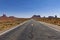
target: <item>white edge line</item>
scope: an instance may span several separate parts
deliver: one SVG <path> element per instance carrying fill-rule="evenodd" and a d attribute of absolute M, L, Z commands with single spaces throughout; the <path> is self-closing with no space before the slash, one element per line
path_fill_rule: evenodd
<path fill-rule="evenodd" d="M 17 26 L 7 30 L 1 33 L 0 32 L 0 36 L 8 32 L 17 28 L 25 23 L 29 21 L 30 20 L 26 21 L 18 25 Z"/>
<path fill-rule="evenodd" d="M 59 32 L 60 32 L 60 30 L 52 26 L 51 28 L 49 25 L 43 24 L 46 22 L 42 23 L 40 21 L 38 22 L 50 28 Z M 48 24 L 49 24 L 49 23 L 48 22 Z M 53 25 L 53 24 L 52 23 L 52 25 Z"/>

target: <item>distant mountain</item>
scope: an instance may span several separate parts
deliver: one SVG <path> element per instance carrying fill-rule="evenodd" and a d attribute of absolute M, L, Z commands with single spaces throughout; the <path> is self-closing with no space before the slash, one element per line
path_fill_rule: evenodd
<path fill-rule="evenodd" d="M 11 20 L 15 20 L 17 18 L 13 16 L 11 16 L 7 17 L 6 14 L 3 14 L 3 16 L 0 16 L 0 20 L 4 21 Z"/>
<path fill-rule="evenodd" d="M 39 15 L 33 15 L 32 18 L 41 18 L 41 16 Z"/>

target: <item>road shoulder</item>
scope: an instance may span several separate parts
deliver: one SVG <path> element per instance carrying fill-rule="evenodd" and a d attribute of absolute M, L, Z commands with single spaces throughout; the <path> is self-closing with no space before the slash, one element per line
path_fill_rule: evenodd
<path fill-rule="evenodd" d="M 25 23 L 29 21 L 30 20 L 23 22 L 16 26 L 11 28 L 4 31 L 0 32 L 0 36 L 8 32 L 17 28 Z"/>
<path fill-rule="evenodd" d="M 52 24 L 50 24 L 45 22 L 37 21 L 40 23 L 46 26 L 48 26 L 48 27 L 60 32 L 60 26 Z"/>

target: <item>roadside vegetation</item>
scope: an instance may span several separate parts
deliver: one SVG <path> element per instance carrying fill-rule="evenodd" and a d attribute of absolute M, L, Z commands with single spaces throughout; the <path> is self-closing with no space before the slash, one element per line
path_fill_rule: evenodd
<path fill-rule="evenodd" d="M 56 25 L 60 26 L 60 18 L 39 18 L 35 19 L 35 20 L 44 22 Z"/>
<path fill-rule="evenodd" d="M 25 18 L 16 18 L 12 19 L 8 18 L 6 19 L 0 19 L 0 32 L 4 31 L 11 28 L 16 26 L 25 21 L 29 19 Z"/>

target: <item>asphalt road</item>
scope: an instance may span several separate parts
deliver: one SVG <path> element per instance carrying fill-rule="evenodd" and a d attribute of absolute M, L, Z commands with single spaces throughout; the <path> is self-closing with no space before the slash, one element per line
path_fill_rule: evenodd
<path fill-rule="evenodd" d="M 15 29 L 7 33 L 0 36 L 0 40 L 60 40 L 60 32 L 57 32 L 57 31 L 46 26 L 34 20 L 31 20 L 29 21 Z"/>

